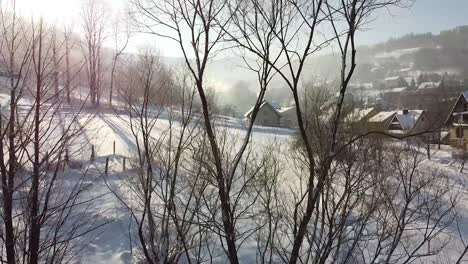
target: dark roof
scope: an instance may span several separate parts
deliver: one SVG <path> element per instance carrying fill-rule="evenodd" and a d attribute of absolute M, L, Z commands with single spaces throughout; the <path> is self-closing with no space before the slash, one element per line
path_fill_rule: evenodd
<path fill-rule="evenodd" d="M 453 106 L 451 111 L 450 111 L 448 116 L 445 122 L 445 124 L 447 124 L 454 111 L 456 106 L 459 102 L 462 97 L 466 100 L 464 101 L 468 103 L 468 91 L 465 91 L 461 93 L 456 101 Z"/>
<path fill-rule="evenodd" d="M 281 115 L 279 111 L 272 106 L 269 102 L 265 101 L 263 101 L 259 108 L 259 110 L 266 106 L 270 107 L 277 115 L 281 117 Z M 248 117 L 250 116 L 254 109 L 254 107 L 253 107 L 247 111 L 244 116 L 244 117 Z"/>

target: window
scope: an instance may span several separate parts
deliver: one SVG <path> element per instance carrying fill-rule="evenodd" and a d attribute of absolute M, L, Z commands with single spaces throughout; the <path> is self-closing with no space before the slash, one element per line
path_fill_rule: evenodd
<path fill-rule="evenodd" d="M 461 127 L 457 127 L 456 130 L 456 137 L 459 138 L 463 138 L 464 136 L 464 129 Z"/>

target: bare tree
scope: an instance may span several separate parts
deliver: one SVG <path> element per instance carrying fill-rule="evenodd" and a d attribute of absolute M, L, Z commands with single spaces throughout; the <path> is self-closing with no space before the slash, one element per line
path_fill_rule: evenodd
<path fill-rule="evenodd" d="M 2 137 L 0 149 L 8 149 L 6 156 L 2 150 L 0 158 L 0 163 L 2 179 L 2 194 L 4 237 L 3 237 L 6 253 L 6 259 L 7 263 L 17 263 L 16 251 L 17 235 L 15 231 L 13 210 L 14 200 L 14 193 L 18 183 L 15 176 L 17 172 L 19 162 L 17 158 L 25 153 L 17 146 L 18 140 L 18 132 L 20 129 L 17 124 L 17 110 L 18 100 L 25 89 L 27 78 L 30 68 L 30 57 L 31 53 L 30 46 L 27 41 L 23 36 L 23 32 L 26 31 L 24 22 L 17 15 L 15 0 L 10 5 L 2 3 L 1 16 L 1 21 L 2 37 L 1 42 L 2 60 L 7 65 L 8 79 L 6 82 L 10 96 L 9 100 L 9 112 L 2 114 Z"/>
<path fill-rule="evenodd" d="M 60 263 L 72 260 L 79 248 L 77 238 L 97 228 L 100 224 L 95 223 L 86 208 L 93 199 L 89 197 L 85 199 L 81 196 L 91 185 L 85 183 L 86 172 L 74 174 L 69 186 L 63 185 L 62 181 L 70 180 L 71 176 L 65 169 L 69 159 L 78 149 L 72 151 L 70 146 L 76 143 L 87 122 L 80 118 L 81 108 L 75 113 L 64 116 L 61 107 L 63 99 L 61 95 L 62 91 L 58 86 L 58 67 L 64 55 L 59 52 L 63 43 L 58 41 L 55 28 L 44 23 L 42 18 L 37 21 L 26 22 L 17 17 L 14 2 L 12 6 L 2 6 L 1 13 L 2 37 L 0 41 L 7 48 L 1 52 L 2 59 L 8 59 L 10 105 L 3 108 L 0 126 L 0 139 L 1 147 L 6 150 L 0 157 L 0 164 L 2 179 L 2 236 L 2 252 L 6 252 L 6 263 L 32 263 L 46 262 L 51 263 Z M 79 120 L 84 123 L 78 125 Z"/>
<path fill-rule="evenodd" d="M 89 0 L 83 3 L 82 11 L 83 27 L 85 38 L 84 48 L 82 47 L 87 63 L 88 84 L 90 92 L 90 101 L 93 106 L 99 106 L 102 87 L 103 63 L 102 47 L 106 32 L 107 20 L 106 16 L 107 14 L 104 2 L 100 0 Z"/>
<path fill-rule="evenodd" d="M 129 44 L 130 36 L 130 28 L 129 22 L 126 16 L 126 14 L 122 14 L 122 12 L 118 12 L 115 16 L 113 26 L 114 53 L 112 61 L 110 82 L 109 99 L 109 106 L 110 104 L 112 107 L 113 92 L 116 68 L 120 57 L 124 52 Z"/>
<path fill-rule="evenodd" d="M 71 51 L 73 48 L 73 46 L 70 39 L 71 37 L 71 31 L 72 33 L 71 27 L 65 26 L 63 31 L 64 33 L 65 53 L 65 64 L 66 62 L 65 68 L 66 68 L 65 72 L 66 76 L 65 87 L 67 103 L 70 104 L 71 102 L 71 66 L 70 61 Z"/>
<path fill-rule="evenodd" d="M 124 180 L 134 197 L 130 198 L 123 193 L 121 186 L 108 186 L 128 210 L 136 226 L 133 231 L 136 236 L 136 244 L 141 251 L 141 257 L 147 263 L 173 263 L 183 258 L 190 264 L 193 258 L 200 259 L 201 255 L 196 248 L 204 248 L 205 240 L 208 232 L 206 228 L 194 228 L 196 215 L 201 205 L 203 192 L 197 192 L 198 188 L 205 189 L 208 181 L 202 179 L 199 164 L 195 164 L 192 171 L 189 160 L 191 148 L 201 131 L 197 125 L 199 118 L 195 114 L 196 106 L 195 97 L 196 91 L 191 83 L 189 75 L 184 74 L 174 79 L 160 62 L 156 53 L 146 51 L 138 57 L 137 61 L 130 65 L 127 70 L 127 76 L 117 79 L 120 96 L 125 101 L 125 116 L 123 120 L 132 133 L 135 146 L 136 178 Z M 161 120 L 166 118 L 168 125 L 159 131 Z"/>
<path fill-rule="evenodd" d="M 206 77 L 206 68 L 211 58 L 221 50 L 220 42 L 225 35 L 224 29 L 231 20 L 227 13 L 227 2 L 215 0 L 205 1 L 163 1 L 159 3 L 148 1 L 134 0 L 133 4 L 139 16 L 137 20 L 145 32 L 170 39 L 177 43 L 185 59 L 185 64 L 192 76 L 201 102 L 204 124 L 209 143 L 214 171 L 213 178 L 215 176 L 221 210 L 223 236 L 227 249 L 228 258 L 233 263 L 239 263 L 237 252 L 236 215 L 234 211 L 236 202 L 231 200 L 231 192 L 236 171 L 247 148 L 256 114 L 262 102 L 266 86 L 271 77 L 271 69 L 261 62 L 255 70 L 258 74 L 261 87 L 253 112 L 253 117 L 243 141 L 232 160 L 223 162 L 223 154 L 220 147 L 223 138 L 220 134 L 218 140 L 212 121 L 212 114 L 207 96 Z M 266 37 L 260 40 L 268 42 L 270 38 Z M 265 50 L 269 50 L 270 44 L 266 43 L 269 47 Z M 237 195 L 243 195 L 242 191 Z"/>

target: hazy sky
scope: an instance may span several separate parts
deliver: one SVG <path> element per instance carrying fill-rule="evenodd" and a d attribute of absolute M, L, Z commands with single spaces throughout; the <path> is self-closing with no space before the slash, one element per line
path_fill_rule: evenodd
<path fill-rule="evenodd" d="M 376 16 L 376 20 L 368 26 L 369 29 L 365 32 L 361 33 L 359 40 L 360 44 L 371 44 L 384 41 L 391 37 L 398 37 L 412 32 L 417 33 L 432 32 L 437 33 L 443 30 L 462 25 L 468 25 L 468 0 L 417 0 L 410 9 L 393 9 L 389 11 L 382 11 Z M 60 19 L 68 21 L 73 19 L 76 20 L 79 15 L 82 0 L 17 0 L 24 15 L 33 12 L 37 14 L 40 13 L 50 20 Z M 158 46 L 163 56 L 178 56 L 179 52 L 177 46 L 168 41 L 144 38 L 136 38 L 137 46 L 144 42 L 147 44 L 152 41 Z M 121 6 L 126 0 L 107 0 L 112 5 Z"/>
<path fill-rule="evenodd" d="M 386 11 L 382 11 L 374 22 L 370 25 L 370 30 L 361 35 L 363 44 L 371 44 L 384 41 L 391 37 L 398 37 L 410 33 L 423 33 L 430 32 L 437 33 L 443 30 L 450 29 L 462 25 L 468 25 L 468 0 L 417 0 L 410 9 L 392 9 L 390 12 Z"/>

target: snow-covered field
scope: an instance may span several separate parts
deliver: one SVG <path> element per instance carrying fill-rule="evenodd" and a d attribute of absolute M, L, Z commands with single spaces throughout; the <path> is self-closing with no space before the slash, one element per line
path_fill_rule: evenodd
<path fill-rule="evenodd" d="M 110 186 L 119 186 L 121 180 L 134 174 L 129 159 L 134 156 L 136 147 L 134 138 L 129 127 L 125 125 L 125 120 L 129 117 L 121 115 L 99 113 L 91 117 L 91 121 L 87 125 L 85 131 L 80 137 L 79 144 L 80 151 L 77 158 L 85 162 L 89 161 L 91 154 L 91 145 L 95 145 L 96 159 L 90 166 L 89 172 L 101 176 L 104 172 L 106 158 L 109 158 L 109 174 L 105 179 Z M 127 210 L 109 190 L 104 181 L 103 175 L 101 177 L 88 192 L 87 197 L 98 197 L 94 203 L 93 212 L 102 217 L 103 221 L 111 221 L 102 228 L 88 234 L 86 239 L 90 241 L 86 246 L 77 259 L 79 263 L 131 263 L 132 256 L 129 238 L 129 226 L 131 219 Z M 258 146 L 257 150 L 261 151 L 262 147 L 275 142 L 279 144 L 288 144 L 296 132 L 292 129 L 254 126 L 252 144 Z M 245 125 L 244 121 L 232 118 L 221 118 L 216 122 L 218 129 L 224 129 L 235 135 L 241 136 L 245 134 Z M 152 131 L 155 137 L 160 136 L 170 124 L 167 119 L 161 118 Z M 82 120 L 88 120 L 92 114 L 83 114 Z M 126 171 L 123 171 L 123 161 L 126 157 Z M 115 155 L 113 155 L 114 146 L 115 141 Z"/>
<path fill-rule="evenodd" d="M 128 159 L 135 155 L 135 141 L 130 130 L 123 122 L 128 117 L 102 113 L 95 115 L 87 126 L 85 132 L 80 141 L 84 150 L 77 158 L 86 163 L 90 160 L 91 144 L 95 146 L 97 159 L 90 165 L 89 173 L 97 175 L 103 175 L 106 158 L 109 158 L 109 176 L 101 176 L 88 192 L 87 197 L 97 197 L 94 202 L 93 213 L 100 217 L 95 221 L 109 222 L 101 228 L 84 236 L 84 240 L 88 241 L 86 245 L 77 258 L 78 263 L 132 263 L 132 251 L 129 232 L 131 218 L 127 210 L 110 191 L 106 184 L 113 186 L 119 186 L 122 180 L 133 175 L 131 165 Z M 468 219 L 468 193 L 465 189 L 468 184 L 467 169 L 460 173 L 461 162 L 451 159 L 450 148 L 443 146 L 440 150 L 433 146 L 430 160 L 424 160 L 424 166 L 449 174 L 454 189 L 460 192 L 460 199 L 459 218 L 462 222 L 460 231 L 454 226 L 451 230 L 454 238 L 446 248 L 439 256 L 455 261 L 464 247 L 456 239 L 459 234 L 468 241 L 468 224 L 464 224 Z M 251 144 L 256 147 L 256 151 L 262 151 L 263 147 L 275 142 L 282 146 L 290 144 L 295 131 L 281 128 L 255 127 Z M 218 129 L 225 129 L 234 135 L 242 136 L 245 132 L 243 121 L 229 118 L 225 118 L 217 122 Z M 154 136 L 160 135 L 169 125 L 169 120 L 161 118 L 153 130 Z M 123 160 L 125 156 L 127 160 L 126 171 L 123 171 Z M 90 116 L 84 115 L 82 120 L 86 120 Z M 425 156 L 425 149 L 420 149 L 421 153 Z M 115 143 L 115 155 L 113 155 L 114 141 Z"/>

